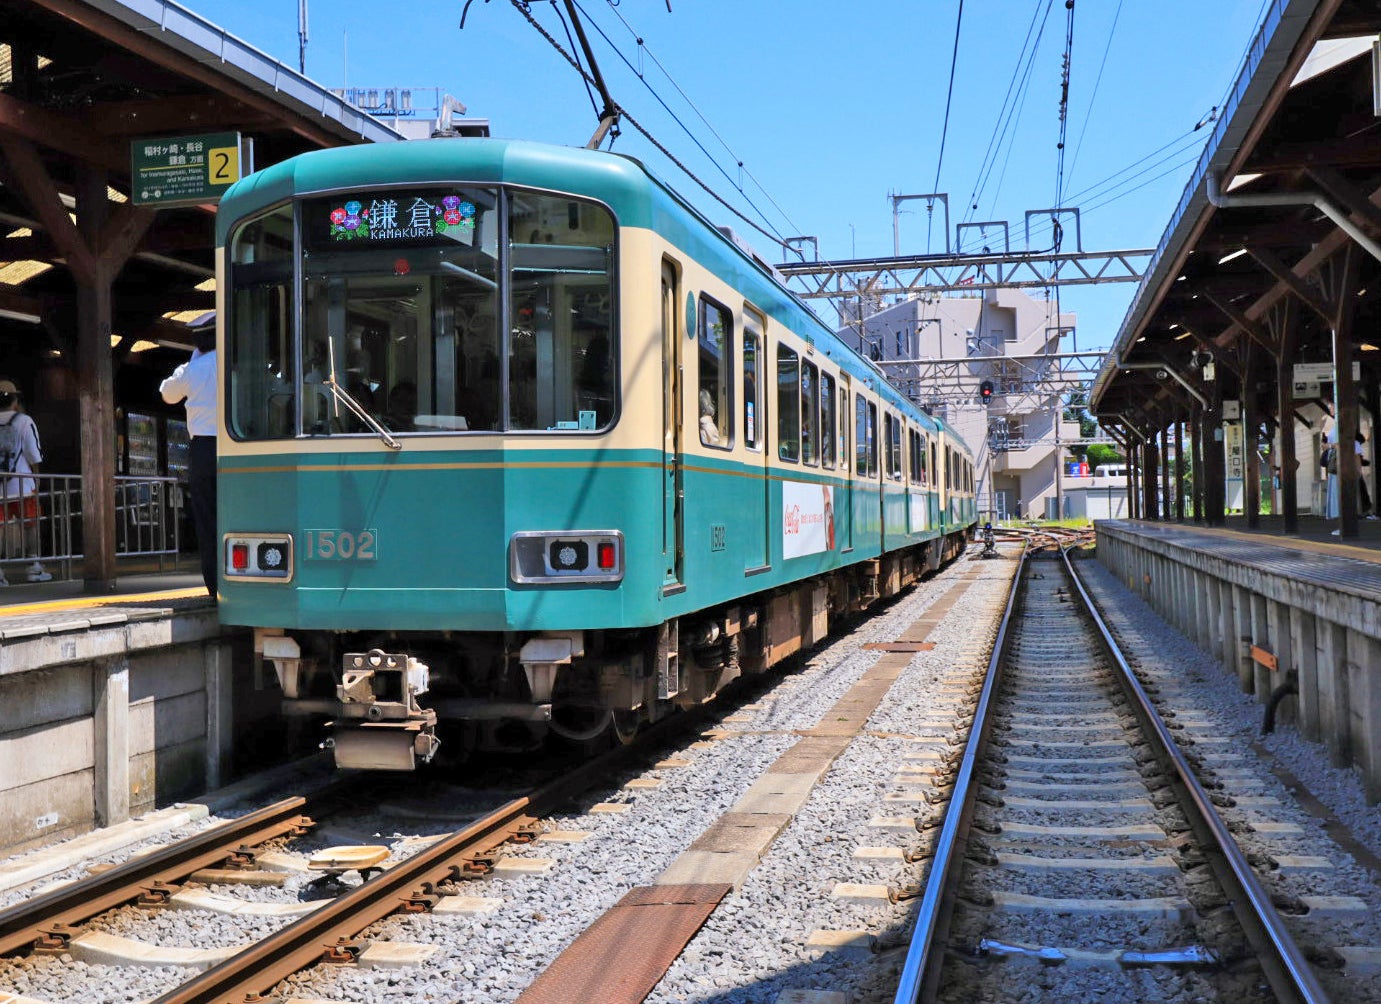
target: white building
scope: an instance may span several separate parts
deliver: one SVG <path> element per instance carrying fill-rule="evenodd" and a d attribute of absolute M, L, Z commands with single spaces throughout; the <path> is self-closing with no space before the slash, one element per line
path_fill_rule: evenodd
<path fill-rule="evenodd" d="M 865 355 L 876 360 L 889 377 L 917 401 L 951 424 L 974 450 L 979 476 L 979 513 L 1004 518 L 1017 514 L 1054 517 L 1056 492 L 1063 492 L 1065 476 L 1056 463 L 1069 457 L 1066 443 L 1079 440 L 1079 422 L 1059 421 L 1059 396 L 1030 385 L 1033 368 L 1002 360 L 1003 356 L 1031 356 L 1060 352 L 1060 335 L 1075 329 L 1075 314 L 1057 314 L 1054 301 L 1033 298 L 1021 290 L 1001 289 L 972 295 L 912 299 L 890 306 L 878 306 L 859 324 L 856 305 L 840 334 Z M 978 387 L 991 380 L 994 394 L 986 405 L 980 400 Z M 897 364 L 898 360 L 923 360 L 925 367 Z"/>

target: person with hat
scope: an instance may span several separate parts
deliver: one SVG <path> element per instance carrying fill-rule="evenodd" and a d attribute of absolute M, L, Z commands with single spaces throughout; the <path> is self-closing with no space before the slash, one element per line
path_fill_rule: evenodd
<path fill-rule="evenodd" d="M 217 597 L 218 539 L 216 532 L 216 440 L 217 361 L 214 325 L 193 331 L 194 350 L 189 361 L 179 366 L 159 386 L 164 402 L 175 404 L 185 399 L 188 431 L 190 436 L 189 461 L 189 485 L 193 523 L 199 549 L 202 577 L 212 600 Z"/>
<path fill-rule="evenodd" d="M 34 560 L 26 569 L 27 582 L 43 582 L 52 578 L 38 559 L 40 550 L 39 511 L 35 478 L 21 476 L 36 473 L 42 460 L 41 445 L 36 423 L 21 410 L 21 395 L 16 384 L 8 378 L 0 378 L 0 498 L 4 527 L 4 558 L 27 556 Z M 0 587 L 9 583 L 0 565 Z"/>

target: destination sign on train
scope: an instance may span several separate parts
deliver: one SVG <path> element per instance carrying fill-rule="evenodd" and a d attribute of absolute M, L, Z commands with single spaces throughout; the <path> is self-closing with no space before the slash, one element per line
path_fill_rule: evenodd
<path fill-rule="evenodd" d="M 311 205 L 308 215 L 309 240 L 313 245 L 338 244 L 380 245 L 401 242 L 434 241 L 438 238 L 469 245 L 473 243 L 477 218 L 484 208 L 477 209 L 474 197 L 452 191 L 395 190 L 342 196 L 329 200 L 320 200 Z"/>

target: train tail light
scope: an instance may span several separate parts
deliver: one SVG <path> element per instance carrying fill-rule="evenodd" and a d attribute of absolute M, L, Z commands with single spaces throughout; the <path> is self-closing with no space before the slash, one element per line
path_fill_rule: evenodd
<path fill-rule="evenodd" d="M 232 581 L 257 581 L 270 580 L 283 581 L 293 578 L 293 548 L 291 535 L 271 533 L 231 533 L 225 535 L 223 547 L 225 579 Z"/>
<path fill-rule="evenodd" d="M 624 547 L 622 534 L 617 531 L 523 531 L 513 535 L 510 540 L 510 576 L 515 583 L 604 583 L 621 581 L 624 575 Z"/>

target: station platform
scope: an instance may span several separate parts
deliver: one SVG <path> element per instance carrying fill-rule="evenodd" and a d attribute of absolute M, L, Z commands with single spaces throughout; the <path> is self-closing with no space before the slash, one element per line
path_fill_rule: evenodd
<path fill-rule="evenodd" d="M 1262 517 L 1259 527 L 1249 528 L 1241 517 L 1222 527 L 1140 520 L 1096 521 L 1097 559 L 1185 635 L 1216 657 L 1259 702 L 1279 701 L 1277 721 L 1296 728 L 1305 739 L 1325 744 L 1334 765 L 1359 767 L 1369 801 L 1381 803 L 1381 521 L 1362 521 L 1358 538 L 1333 537 L 1337 521 L 1301 518 L 1298 533 L 1285 534 L 1280 518 Z"/>
<path fill-rule="evenodd" d="M 0 589 L 0 851 L 12 851 L 127 820 L 217 787 L 264 761 L 266 749 L 282 753 L 284 735 L 277 690 L 256 677 L 248 632 L 222 627 L 196 567 L 186 561 L 165 571 L 138 569 L 117 578 L 114 593 L 87 595 L 80 580 L 16 583 Z"/>

